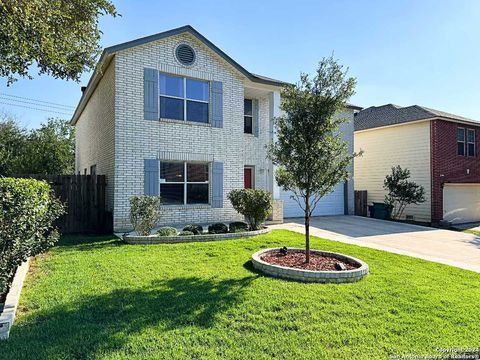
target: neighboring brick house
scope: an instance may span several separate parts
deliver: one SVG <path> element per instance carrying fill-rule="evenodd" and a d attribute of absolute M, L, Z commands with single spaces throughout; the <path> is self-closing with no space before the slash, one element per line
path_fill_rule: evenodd
<path fill-rule="evenodd" d="M 354 140 L 356 151 L 364 150 L 364 155 L 355 161 L 355 190 L 368 190 L 368 202 L 383 202 L 386 191 L 382 188 L 386 174 L 391 173 L 391 166 L 399 165 L 410 170 L 412 180 L 424 186 L 427 200 L 424 204 L 408 206 L 404 215 L 409 219 L 425 222 L 438 223 L 443 220 L 453 223 L 462 223 L 480 221 L 480 165 L 479 160 L 480 122 L 440 111 L 416 105 L 405 107 L 388 104 L 363 110 L 356 114 Z"/>
<path fill-rule="evenodd" d="M 265 189 L 271 191 L 278 207 L 285 198 L 289 216 L 301 215 L 301 209 L 293 207 L 287 193 L 280 190 L 274 181 L 272 163 L 267 160 L 266 145 L 273 140 L 273 117 L 279 116 L 280 92 L 283 82 L 250 73 L 189 25 L 107 48 L 103 52 L 98 65 L 83 93 L 72 120 L 76 127 L 76 171 L 80 173 L 94 173 L 107 175 L 107 206 L 113 213 L 115 231 L 131 230 L 129 218 L 129 197 L 140 194 L 161 195 L 163 200 L 161 224 L 177 224 L 240 220 L 227 198 L 228 192 L 235 188 L 250 187 Z M 346 185 L 342 184 L 320 204 L 318 214 L 333 214 L 353 211 L 353 182 L 349 181 Z M 352 120 L 342 128 L 345 138 L 353 144 L 353 114 L 358 108 L 351 106 L 343 114 Z"/>

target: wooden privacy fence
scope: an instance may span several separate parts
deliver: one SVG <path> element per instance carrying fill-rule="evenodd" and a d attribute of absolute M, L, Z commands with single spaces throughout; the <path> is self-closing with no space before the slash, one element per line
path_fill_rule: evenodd
<path fill-rule="evenodd" d="M 57 225 L 60 229 L 62 233 L 112 233 L 112 214 L 106 210 L 106 179 L 105 175 L 21 175 L 15 177 L 30 178 L 47 181 L 52 187 L 55 194 L 62 202 L 66 204 L 66 213 L 57 221 Z"/>
<path fill-rule="evenodd" d="M 367 215 L 367 192 L 366 190 L 362 190 L 360 191 L 356 191 L 354 192 L 355 196 L 355 215 L 360 216 L 362 216 L 366 217 Z"/>

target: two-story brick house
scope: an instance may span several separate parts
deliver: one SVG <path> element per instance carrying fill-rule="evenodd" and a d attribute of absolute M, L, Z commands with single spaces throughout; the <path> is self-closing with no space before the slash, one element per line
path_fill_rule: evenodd
<path fill-rule="evenodd" d="M 355 161 L 355 190 L 368 190 L 368 202 L 383 202 L 386 191 L 382 188 L 386 174 L 391 173 L 391 167 L 398 165 L 411 170 L 411 179 L 424 187 L 427 201 L 423 204 L 408 206 L 404 215 L 411 220 L 438 223 L 443 220 L 453 223 L 462 223 L 480 221 L 480 164 L 479 160 L 480 122 L 440 111 L 416 105 L 404 107 L 389 104 L 381 106 L 366 108 L 355 115 L 355 151 L 364 150 L 364 155 Z"/>
<path fill-rule="evenodd" d="M 241 219 L 227 199 L 228 192 L 234 188 L 251 187 L 266 189 L 272 193 L 278 207 L 283 201 L 287 216 L 302 216 L 301 209 L 275 184 L 273 166 L 267 159 L 266 146 L 273 138 L 273 118 L 279 115 L 280 91 L 284 82 L 250 73 L 189 25 L 107 48 L 103 52 L 96 70 L 85 88 L 72 120 L 76 128 L 76 171 L 83 174 L 103 174 L 107 176 L 107 206 L 113 213 L 115 231 L 130 230 L 129 211 L 129 197 L 142 194 L 160 195 L 163 199 L 161 224 L 205 223 L 219 221 L 227 222 Z M 323 199 L 316 214 L 341 214 L 353 211 L 353 181 L 340 185 L 334 192 Z M 341 128 L 353 151 L 353 114 L 358 108 L 352 107 L 345 110 L 344 115 L 352 120 Z M 277 211 L 284 212 L 280 206 Z"/>

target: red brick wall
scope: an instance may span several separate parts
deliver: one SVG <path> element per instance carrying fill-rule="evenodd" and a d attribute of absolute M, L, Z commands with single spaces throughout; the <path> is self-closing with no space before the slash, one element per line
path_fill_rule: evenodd
<path fill-rule="evenodd" d="M 473 126 L 440 120 L 435 120 L 431 122 L 431 145 L 432 201 L 432 223 L 438 223 L 443 217 L 443 184 L 448 182 L 457 183 L 480 183 L 480 126 Z M 462 127 L 466 129 L 476 129 L 476 157 L 461 156 L 457 155 L 457 145 L 456 132 L 458 127 Z M 466 173 L 469 168 L 469 174 Z"/>

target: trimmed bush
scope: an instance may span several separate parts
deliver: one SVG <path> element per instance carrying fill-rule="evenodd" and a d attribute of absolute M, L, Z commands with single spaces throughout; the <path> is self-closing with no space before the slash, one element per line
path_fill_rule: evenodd
<path fill-rule="evenodd" d="M 187 236 L 196 235 L 191 231 L 190 231 L 184 230 L 186 231 L 182 231 L 177 235 L 182 236 Z"/>
<path fill-rule="evenodd" d="M 229 232 L 232 233 L 244 232 L 248 231 L 249 227 L 247 223 L 243 222 L 233 222 L 229 224 Z"/>
<path fill-rule="evenodd" d="M 132 225 L 136 231 L 139 235 L 144 236 L 150 235 L 151 231 L 155 226 L 159 220 L 160 216 L 159 210 L 161 202 L 160 197 L 156 196 L 149 196 L 144 195 L 140 196 L 134 196 L 130 198 L 130 218 Z"/>
<path fill-rule="evenodd" d="M 219 234 L 228 233 L 228 226 L 223 223 L 215 223 L 208 226 L 208 233 L 211 234 Z"/>
<path fill-rule="evenodd" d="M 264 222 L 272 211 L 272 196 L 268 191 L 257 189 L 234 189 L 228 194 L 228 198 L 232 204 L 233 208 L 239 213 L 245 217 L 250 228 L 250 230 L 259 230 Z"/>
<path fill-rule="evenodd" d="M 55 244 L 59 238 L 59 234 L 53 222 L 64 213 L 64 206 L 58 199 L 54 197 L 50 186 L 47 182 L 31 179 L 0 178 L 0 294 L 6 290 L 16 268 L 29 257 L 39 254 Z"/>
<path fill-rule="evenodd" d="M 201 235 L 203 232 L 203 228 L 201 225 L 197 224 L 187 224 L 183 229 L 183 231 L 189 231 L 193 233 L 195 235 Z"/>
<path fill-rule="evenodd" d="M 162 227 L 158 230 L 157 234 L 161 236 L 173 236 L 177 235 L 177 231 L 175 228 L 166 226 L 167 227 Z"/>

